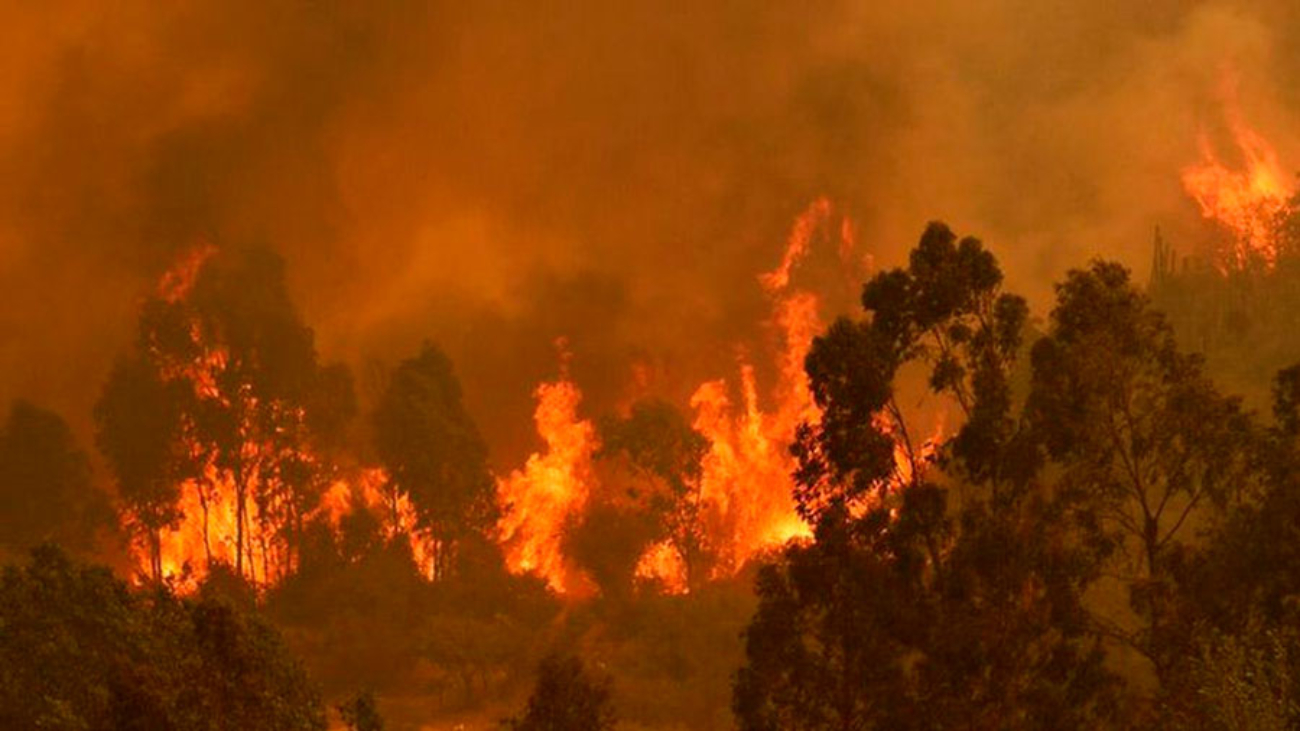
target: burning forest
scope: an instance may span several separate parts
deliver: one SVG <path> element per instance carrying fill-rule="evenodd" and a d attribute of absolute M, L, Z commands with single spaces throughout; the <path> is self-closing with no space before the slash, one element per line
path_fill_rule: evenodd
<path fill-rule="evenodd" d="M 837 1 L 813 13 L 793 5 L 356 6 L 57 4 L 0 10 L 6 74 L 0 74 L 0 386 L 0 712 L 1 728 L 351 731 L 461 729 L 1280 729 L 1300 727 L 1300 499 L 1300 105 L 1284 84 L 1300 62 L 1300 15 L 1286 2 L 1157 3 L 1127 8 L 931 1 L 908 10 Z"/>

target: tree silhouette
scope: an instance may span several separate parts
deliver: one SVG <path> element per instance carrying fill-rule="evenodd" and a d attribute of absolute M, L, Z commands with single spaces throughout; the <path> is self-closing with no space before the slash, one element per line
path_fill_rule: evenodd
<path fill-rule="evenodd" d="M 1033 348 L 1033 381 L 1026 412 L 1039 439 L 1062 471 L 1056 490 L 1100 548 L 1112 554 L 1112 564 L 1130 588 L 1131 603 L 1145 622 L 1135 633 L 1113 626 L 1108 629 L 1145 653 L 1162 672 L 1170 661 L 1161 651 L 1174 587 L 1167 559 L 1190 535 L 1189 523 L 1197 511 L 1222 511 L 1230 501 L 1257 494 L 1262 475 L 1253 456 L 1258 431 L 1235 398 L 1221 396 L 1203 371 L 1201 358 L 1181 352 L 1163 316 L 1150 308 L 1146 297 L 1130 284 L 1127 270 L 1116 264 L 1097 262 L 1088 269 L 1072 271 L 1058 288 L 1048 332 Z"/>
<path fill-rule="evenodd" d="M 73 564 L 59 549 L 48 546 L 35 550 L 28 566 L 6 566 L 0 574 L 0 707 L 0 727 L 9 728 L 172 729 L 179 731 L 231 731 L 256 728 L 313 731 L 325 730 L 323 707 L 299 665 L 289 657 L 277 634 L 259 620 L 216 600 L 180 600 L 162 591 L 133 592 L 105 568 Z"/>
<path fill-rule="evenodd" d="M 71 549 L 89 549 L 98 531 L 111 527 L 114 519 L 106 496 L 92 485 L 88 458 L 77 446 L 65 422 L 58 415 L 22 401 L 15 401 L 0 429 L 0 548 L 15 553 L 22 553 L 43 542 L 50 541 Z"/>
<path fill-rule="evenodd" d="M 1082 605 L 1083 592 L 1099 572 L 1096 554 L 1075 541 L 1051 491 L 1039 478 L 1040 459 L 1023 419 L 1015 417 L 1012 379 L 1028 310 L 1020 298 L 1000 291 L 1001 274 L 993 257 L 973 238 L 959 240 L 943 224 L 930 224 L 905 268 L 879 274 L 864 286 L 863 303 L 868 319 L 840 320 L 815 342 L 805 365 L 823 418 L 799 431 L 796 499 L 804 515 L 817 522 L 813 543 L 792 545 L 758 576 L 759 607 L 745 635 L 746 663 L 735 678 L 733 706 L 740 729 L 946 728 L 1055 729 L 1105 726 L 1119 716 L 1115 680 L 1101 665 L 1103 652 Z M 925 464 L 898 401 L 898 374 L 905 368 L 923 368 L 931 390 L 956 402 L 966 420 L 932 465 Z M 932 480 L 927 467 L 943 467 L 944 481 Z"/>
<path fill-rule="evenodd" d="M 182 385 L 164 382 L 154 368 L 141 358 L 125 358 L 116 364 L 95 406 L 96 442 L 115 475 L 119 494 L 134 528 L 145 536 L 149 549 L 151 577 L 156 581 L 162 578 L 159 532 L 176 521 L 180 481 L 193 474 L 197 467 L 186 451 L 183 441 L 183 411 L 187 393 Z"/>
<path fill-rule="evenodd" d="M 219 364 L 209 370 L 216 393 L 200 400 L 192 418 L 196 435 L 218 469 L 231 477 L 236 509 L 235 564 L 237 574 L 246 574 L 245 564 L 255 559 L 259 547 L 265 563 L 269 546 L 253 546 L 249 540 L 250 498 L 266 504 L 276 499 L 272 491 L 296 486 L 283 483 L 278 468 L 303 444 L 303 405 L 308 401 L 317 370 L 312 331 L 302 323 L 288 295 L 284 279 L 283 262 L 267 248 L 251 247 L 223 252 L 209 260 L 199 272 L 192 294 L 184 303 L 198 332 L 197 342 L 220 349 Z M 270 519 L 270 510 L 257 511 L 263 521 Z"/>
<path fill-rule="evenodd" d="M 435 345 L 426 342 L 417 355 L 402 362 L 394 371 L 373 415 L 376 450 L 389 475 L 388 494 L 391 519 L 396 524 L 399 497 L 407 496 L 418 513 L 420 526 L 431 534 L 437 546 L 433 570 L 435 579 L 447 576 L 453 565 L 456 540 L 487 528 L 496 522 L 493 483 L 487 467 L 487 447 L 463 404 L 461 390 L 449 360 Z"/>
<path fill-rule="evenodd" d="M 505 722 L 506 728 L 516 731 L 605 731 L 614 727 L 616 720 L 611 703 L 611 693 L 608 680 L 594 677 L 589 673 L 578 658 L 552 654 L 543 659 L 538 668 L 536 685 L 522 716 Z"/>
<path fill-rule="evenodd" d="M 706 508 L 701 493 L 702 461 L 708 449 L 708 441 L 688 423 L 680 411 L 667 402 L 652 399 L 635 402 L 626 417 L 613 416 L 601 420 L 599 427 L 601 447 L 598 457 L 608 460 L 623 457 L 633 473 L 634 483 L 627 491 L 626 500 L 634 509 L 621 511 L 605 507 L 603 517 L 588 517 L 587 523 L 594 523 L 586 530 L 605 534 L 589 542 L 588 556 L 606 553 L 613 537 L 610 532 L 624 531 L 643 548 L 647 539 L 666 538 L 678 553 L 685 568 L 688 586 L 695 586 L 708 572 L 711 557 L 704 522 Z"/>
<path fill-rule="evenodd" d="M 383 731 L 384 727 L 383 719 L 378 712 L 375 697 L 370 691 L 358 694 L 345 703 L 339 704 L 337 708 L 346 726 L 349 731 Z"/>
<path fill-rule="evenodd" d="M 275 563 L 286 570 L 292 567 L 303 532 L 303 518 L 316 504 L 333 468 L 332 451 L 338 449 L 355 406 L 350 377 L 343 366 L 318 366 L 312 332 L 301 321 L 288 296 L 281 259 L 265 248 L 253 247 L 220 252 L 204 260 L 188 290 L 160 292 L 142 306 L 134 351 L 120 361 L 106 384 L 96 408 L 97 442 L 113 469 L 132 521 L 150 541 L 154 576 L 159 576 L 158 531 L 174 523 L 179 484 L 193 479 L 202 512 L 208 563 L 213 562 L 212 540 L 208 533 L 210 507 L 220 490 L 230 489 L 235 508 L 234 567 L 240 576 L 256 576 L 253 562 L 260 554 L 262 575 L 268 579 L 272 552 L 286 558 Z M 257 546 L 251 538 L 250 514 L 258 515 Z"/>

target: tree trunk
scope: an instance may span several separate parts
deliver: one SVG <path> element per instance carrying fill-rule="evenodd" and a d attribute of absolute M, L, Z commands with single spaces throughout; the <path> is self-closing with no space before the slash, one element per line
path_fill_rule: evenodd
<path fill-rule="evenodd" d="M 150 534 L 151 570 L 155 583 L 162 583 L 161 548 L 160 529 L 154 529 Z"/>
<path fill-rule="evenodd" d="M 236 499 L 236 574 L 243 578 L 243 567 L 245 532 L 245 487 L 243 483 L 242 470 L 237 470 L 234 475 Z"/>
<path fill-rule="evenodd" d="M 210 542 L 209 517 L 210 513 L 206 491 L 201 483 L 196 482 L 203 518 L 203 537 L 207 567 L 210 569 L 212 564 L 212 558 Z"/>

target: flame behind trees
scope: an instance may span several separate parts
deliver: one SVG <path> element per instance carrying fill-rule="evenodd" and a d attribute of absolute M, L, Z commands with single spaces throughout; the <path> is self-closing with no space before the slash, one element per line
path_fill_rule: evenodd
<path fill-rule="evenodd" d="M 716 559 L 717 547 L 705 527 L 706 507 L 702 493 L 702 461 L 709 447 L 708 441 L 688 423 L 680 411 L 667 402 L 652 399 L 635 402 L 626 417 L 614 417 L 603 420 L 600 426 L 602 444 L 600 456 L 607 459 L 624 457 L 637 479 L 637 486 L 628 492 L 654 524 L 654 541 L 637 559 L 633 575 L 640 579 L 661 581 L 668 593 L 684 593 L 708 576 Z"/>
<path fill-rule="evenodd" d="M 568 378 L 538 387 L 537 424 L 548 449 L 530 456 L 524 468 L 497 482 L 503 513 L 499 528 L 512 572 L 542 575 L 558 591 L 578 584 L 572 558 L 565 555 L 563 533 L 581 523 L 592 495 L 604 493 L 592 465 L 593 457 L 627 457 L 647 496 L 642 507 L 659 524 L 634 567 L 637 578 L 656 581 L 668 591 L 681 592 L 706 579 L 733 576 L 753 557 L 811 532 L 792 500 L 794 461 L 790 451 L 800 422 L 817 422 L 819 412 L 810 392 L 803 362 L 821 325 L 818 296 L 792 286 L 793 273 L 817 241 L 838 239 L 837 253 L 847 262 L 853 253 L 853 227 L 846 217 L 836 227 L 830 201 L 818 198 L 795 219 L 778 268 L 757 277 L 772 306 L 772 321 L 782 346 L 775 359 L 776 382 L 768 398 L 761 398 L 755 365 L 741 358 L 738 389 L 725 379 L 707 380 L 695 389 L 688 403 L 695 414 L 687 428 L 668 405 L 647 402 L 634 407 L 627 419 L 606 421 L 608 443 L 600 451 L 598 434 L 575 411 L 582 394 Z"/>
<path fill-rule="evenodd" d="M 487 467 L 487 447 L 463 405 L 460 387 L 447 357 L 429 342 L 425 344 L 418 355 L 398 365 L 373 416 L 376 448 L 389 476 L 384 485 L 386 509 L 391 526 L 400 526 L 403 499 L 415 508 L 417 519 L 407 530 L 428 534 L 424 544 L 432 551 L 429 577 L 438 581 L 451 573 L 456 543 L 469 534 L 485 531 L 496 521 L 496 509 L 492 479 Z"/>
<path fill-rule="evenodd" d="M 494 507 L 484 444 L 463 407 L 459 386 L 446 358 L 430 344 L 396 368 L 373 416 L 375 448 L 383 467 L 358 467 L 349 455 L 348 430 L 356 411 L 351 375 L 343 364 L 319 364 L 310 331 L 300 320 L 286 293 L 280 260 L 264 249 L 221 251 L 207 245 L 193 250 L 161 278 L 157 291 L 142 307 L 137 346 L 115 366 L 96 407 L 97 441 L 114 472 L 125 517 L 134 530 L 140 563 L 151 578 L 191 587 L 217 564 L 260 586 L 274 583 L 300 568 L 305 537 L 314 523 L 323 523 L 346 555 L 349 527 L 375 522 L 383 540 L 405 542 L 417 569 L 429 579 L 441 579 L 451 572 L 458 541 L 492 524 Z"/>
<path fill-rule="evenodd" d="M 1001 271 L 977 239 L 956 237 L 944 224 L 929 225 L 905 268 L 879 273 L 863 289 L 864 320 L 840 319 L 814 342 L 808 361 L 811 389 L 822 418 L 799 427 L 798 509 L 816 526 L 816 541 L 789 545 L 775 562 L 762 568 L 756 585 L 760 605 L 746 633 L 746 663 L 735 678 L 733 702 L 738 728 L 1079 728 L 1100 726 L 1115 713 L 1112 684 L 1081 611 L 1082 589 L 1096 574 L 1096 562 L 1069 540 L 1070 529 L 1050 519 L 1033 482 L 1040 460 L 1021 419 L 1014 417 L 1011 378 L 1028 315 L 1024 300 L 1001 291 Z M 941 482 L 926 468 L 928 447 L 917 443 L 898 401 L 899 376 L 908 367 L 929 375 L 929 389 L 960 407 L 964 424 L 936 455 L 945 468 Z"/>
<path fill-rule="evenodd" d="M 113 467 L 126 516 L 136 530 L 138 554 L 153 579 L 199 580 L 213 563 L 228 564 L 235 574 L 265 586 L 298 569 L 303 536 L 313 522 L 323 521 L 340 542 L 349 516 L 372 513 L 386 541 L 404 540 L 425 578 L 442 580 L 454 569 L 458 544 L 470 537 L 495 540 L 511 572 L 540 575 L 554 591 L 579 597 L 637 580 L 656 582 L 661 590 L 682 593 L 707 580 L 733 576 L 752 558 L 811 531 L 793 496 L 796 463 L 791 451 L 800 424 L 816 426 L 822 417 L 803 366 L 821 326 L 819 296 L 793 284 L 795 272 L 817 243 L 830 242 L 853 274 L 853 225 L 819 198 L 795 220 L 778 268 L 757 278 L 772 307 L 769 325 L 779 343 L 771 370 L 776 375 L 770 390 L 760 390 L 758 367 L 742 357 L 737 384 L 720 378 L 699 384 L 690 398 L 691 418 L 668 403 L 646 400 L 597 427 L 579 413 L 582 391 L 566 375 L 537 387 L 536 427 L 546 445 L 521 468 L 494 481 L 486 466 L 486 447 L 465 409 L 450 362 L 432 344 L 394 369 L 370 421 L 378 466 L 359 467 L 342 437 L 356 409 L 346 368 L 318 364 L 311 331 L 301 323 L 284 290 L 282 264 L 266 251 L 196 248 L 164 276 L 142 309 L 137 347 L 116 366 L 96 410 L 99 445 Z M 932 444 L 912 444 L 905 428 L 881 425 L 900 474 L 917 475 Z M 620 478 L 609 471 L 615 462 L 631 468 Z M 626 550 L 609 549 L 615 532 Z"/>
<path fill-rule="evenodd" d="M 924 233 L 906 268 L 882 273 L 864 287 L 865 320 L 840 320 L 815 343 L 807 363 L 822 422 L 800 429 L 799 508 L 816 523 L 816 541 L 788 546 L 757 580 L 760 607 L 746 633 L 747 661 L 734 686 L 734 706 L 741 730 L 798 727 L 979 728 L 1106 728 L 1132 725 L 1168 727 L 1159 717 L 1170 711 L 1134 699 L 1104 662 L 1115 642 L 1145 659 L 1164 696 L 1204 702 L 1205 694 L 1185 685 L 1190 653 L 1209 626 L 1239 631 L 1294 626 L 1294 609 L 1279 599 L 1292 589 L 1295 453 L 1295 371 L 1283 371 L 1276 388 L 1279 425 L 1268 438 L 1236 398 L 1220 394 L 1197 356 L 1180 350 L 1170 327 L 1120 265 L 1103 261 L 1070 273 L 1056 289 L 1056 305 L 1031 350 L 1028 374 L 1019 364 L 1028 315 L 1023 299 L 1000 292 L 1001 273 L 992 257 L 973 239 L 960 240 L 936 223 Z M 936 455 L 942 473 L 908 472 L 892 452 L 909 442 L 895 395 L 903 367 L 922 368 L 932 389 L 959 405 L 964 423 Z M 1127 608 L 1094 598 L 1118 590 L 1127 594 Z"/>
<path fill-rule="evenodd" d="M 296 562 L 297 535 L 330 479 L 332 467 L 315 447 L 329 442 L 353 410 L 350 380 L 343 371 L 318 365 L 311 330 L 301 323 L 287 296 L 281 261 L 264 248 L 217 254 L 205 246 L 162 279 L 158 294 L 144 303 L 135 351 L 118 362 L 96 407 L 97 440 L 113 470 L 130 519 L 147 548 L 149 571 L 155 580 L 205 572 L 214 561 L 230 565 L 239 576 L 263 583 L 285 576 Z"/>
<path fill-rule="evenodd" d="M 59 415 L 22 401 L 16 401 L 0 426 L 0 553 L 10 552 L 16 555 L 46 541 L 81 550 L 93 548 L 99 532 L 112 526 L 113 516 L 106 495 L 93 485 L 88 457 L 77 446 L 71 431 Z"/>
<path fill-rule="evenodd" d="M 863 288 L 862 304 L 872 317 L 868 320 L 839 319 L 813 345 L 806 363 L 820 419 L 801 424 L 795 452 L 798 462 L 796 497 L 801 515 L 814 524 L 829 515 L 848 515 L 878 506 L 900 487 L 913 488 L 923 484 L 927 456 L 935 453 L 934 439 L 923 441 L 910 430 L 895 389 L 895 381 L 902 366 L 914 362 L 928 364 L 930 389 L 958 404 L 965 421 L 952 446 L 978 478 L 998 484 L 1010 478 L 1005 464 L 985 462 L 986 446 L 973 440 L 1013 440 L 1016 430 L 1005 414 L 1011 399 L 1008 369 L 1016 354 L 1028 310 L 1023 298 L 999 291 L 1002 275 L 992 255 L 975 238 L 958 239 L 944 224 L 931 224 L 910 256 L 909 267 L 879 274 Z"/>

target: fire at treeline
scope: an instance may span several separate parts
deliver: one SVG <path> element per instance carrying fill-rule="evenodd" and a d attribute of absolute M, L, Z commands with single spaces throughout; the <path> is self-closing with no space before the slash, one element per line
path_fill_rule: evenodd
<path fill-rule="evenodd" d="M 901 268 L 875 270 L 851 217 L 828 198 L 813 199 L 751 282 L 769 303 L 773 349 L 747 348 L 733 371 L 696 385 L 684 404 L 646 394 L 599 415 L 586 411 L 563 332 L 556 335 L 554 377 L 534 389 L 537 451 L 512 470 L 490 470 L 487 444 L 464 402 L 455 364 L 431 341 L 377 376 L 374 402 L 361 407 L 355 373 L 323 360 L 285 285 L 284 262 L 270 250 L 208 240 L 191 246 L 141 299 L 133 344 L 119 355 L 93 409 L 95 461 L 56 413 L 19 401 L 0 429 L 0 541 L 9 561 L 0 580 L 0 726 L 7 728 L 287 729 L 408 727 L 853 729 L 1294 728 L 1300 723 L 1300 491 L 1300 339 L 1300 215 L 1291 178 L 1266 140 L 1229 108 L 1234 151 L 1203 142 L 1203 159 L 1182 170 L 1182 186 L 1205 220 L 1203 241 L 1167 242 L 1157 233 L 1149 285 L 1114 262 L 1082 262 L 1057 284 L 1051 307 L 1038 313 L 1006 286 L 998 261 L 980 241 L 931 222 Z M 818 248 L 861 287 L 861 311 L 831 321 L 818 292 L 800 285 L 800 266 Z"/>

